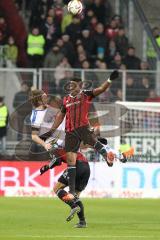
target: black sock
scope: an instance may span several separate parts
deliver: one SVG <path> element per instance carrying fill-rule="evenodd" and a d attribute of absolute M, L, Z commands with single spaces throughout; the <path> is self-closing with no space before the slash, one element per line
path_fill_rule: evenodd
<path fill-rule="evenodd" d="M 59 189 L 56 193 L 57 196 L 64 202 L 72 208 L 73 208 L 79 204 L 77 204 L 75 203 L 75 199 L 71 200 L 64 200 L 64 197 L 68 195 L 68 193 L 63 189 Z"/>
<path fill-rule="evenodd" d="M 84 208 L 83 204 L 79 199 L 76 203 L 80 208 L 80 212 L 78 213 L 77 214 L 80 221 L 85 221 L 84 210 Z"/>
<path fill-rule="evenodd" d="M 75 186 L 76 172 L 76 166 L 75 166 L 71 165 L 73 166 L 68 166 L 68 180 L 69 192 L 73 194 L 75 194 Z"/>

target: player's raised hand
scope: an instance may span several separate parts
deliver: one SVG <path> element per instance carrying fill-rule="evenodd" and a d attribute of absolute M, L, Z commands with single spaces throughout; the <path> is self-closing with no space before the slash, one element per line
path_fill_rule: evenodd
<path fill-rule="evenodd" d="M 109 78 L 111 81 L 117 79 L 119 76 L 119 72 L 116 70 L 114 70 L 111 74 Z"/>

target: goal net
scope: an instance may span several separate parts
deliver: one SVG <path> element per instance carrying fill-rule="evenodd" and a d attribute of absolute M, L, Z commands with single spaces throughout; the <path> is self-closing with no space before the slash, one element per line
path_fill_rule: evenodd
<path fill-rule="evenodd" d="M 125 142 L 129 144 L 133 147 L 135 152 L 134 157 L 130 159 L 130 161 L 147 162 L 160 162 L 160 103 L 145 102 L 117 102 L 117 104 L 120 104 L 127 108 L 127 110 L 125 114 L 120 117 L 122 121 L 121 127 L 121 131 L 123 131 L 123 132 L 120 137 L 121 142 Z M 130 123 L 130 129 L 127 133 L 128 123 Z"/>

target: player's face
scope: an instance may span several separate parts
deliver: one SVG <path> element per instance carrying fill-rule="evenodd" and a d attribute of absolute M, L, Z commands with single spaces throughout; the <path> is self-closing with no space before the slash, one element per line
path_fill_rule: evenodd
<path fill-rule="evenodd" d="M 81 84 L 79 82 L 71 81 L 69 87 L 70 94 L 74 96 L 75 95 L 79 93 L 81 89 Z"/>
<path fill-rule="evenodd" d="M 46 105 L 48 102 L 48 97 L 46 93 L 45 92 L 42 96 L 42 100 L 44 105 Z"/>

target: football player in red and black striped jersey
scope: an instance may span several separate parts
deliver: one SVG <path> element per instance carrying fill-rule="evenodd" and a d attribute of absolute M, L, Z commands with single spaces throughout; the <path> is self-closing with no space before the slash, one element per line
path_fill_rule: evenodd
<path fill-rule="evenodd" d="M 112 80 L 117 79 L 119 74 L 118 71 L 113 71 L 108 79 L 100 86 L 92 90 L 82 90 L 82 80 L 78 78 L 73 78 L 70 82 L 69 88 L 70 94 L 64 97 L 63 101 L 63 105 L 60 112 L 57 114 L 56 119 L 52 127 L 51 132 L 58 128 L 58 127 L 62 122 L 65 116 L 66 118 L 66 122 L 65 129 L 66 133 L 65 140 L 65 149 L 67 153 L 68 172 L 69 180 L 68 178 L 69 189 L 70 193 L 75 194 L 75 189 L 76 167 L 76 163 L 77 153 L 81 142 L 89 145 L 96 149 L 100 154 L 102 154 L 106 161 L 109 166 L 113 166 L 113 161 L 115 157 L 112 152 L 107 153 L 102 143 L 98 141 L 93 131 L 90 130 L 88 115 L 89 107 L 93 98 L 103 93 L 110 87 Z"/>
<path fill-rule="evenodd" d="M 86 227 L 86 221 L 84 211 L 84 207 L 82 202 L 79 198 L 80 195 L 87 185 L 90 175 L 90 168 L 88 162 L 88 161 L 84 155 L 80 152 L 77 153 L 76 166 L 76 174 L 75 189 L 77 196 L 76 198 L 69 194 L 65 189 L 68 185 L 68 173 L 67 168 L 59 178 L 58 181 L 55 185 L 54 187 L 54 191 L 59 198 L 60 199 L 65 203 L 70 206 L 71 210 L 69 215 L 66 220 L 66 221 L 70 221 L 74 216 L 77 213 L 79 219 L 79 223 L 74 226 L 78 228 L 82 228 Z M 51 169 L 62 164 L 63 162 L 66 163 L 66 153 L 64 149 L 62 148 L 56 148 L 54 152 L 54 157 L 51 162 L 47 165 L 42 166 L 40 170 L 41 175 L 43 174 L 50 169 Z"/>

